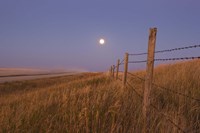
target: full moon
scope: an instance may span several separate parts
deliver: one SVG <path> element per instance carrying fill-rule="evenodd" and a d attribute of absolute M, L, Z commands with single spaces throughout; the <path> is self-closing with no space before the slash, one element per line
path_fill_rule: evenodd
<path fill-rule="evenodd" d="M 100 39 L 99 41 L 100 45 L 104 45 L 105 44 L 105 40 L 104 39 Z"/>

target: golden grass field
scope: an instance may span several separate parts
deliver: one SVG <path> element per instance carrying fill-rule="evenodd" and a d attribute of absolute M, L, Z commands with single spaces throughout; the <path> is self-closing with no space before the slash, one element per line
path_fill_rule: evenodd
<path fill-rule="evenodd" d="M 21 133 L 30 132 L 50 132 L 83 133 L 138 133 L 142 132 L 143 125 L 142 110 L 142 101 L 130 87 L 123 88 L 121 81 L 113 79 L 105 74 L 103 73 L 86 73 L 82 74 L 70 76 L 57 77 L 5 83 L 0 84 L 0 132 L 17 132 Z M 200 132 L 200 102 L 195 101 L 185 97 L 177 95 L 167 91 L 154 87 L 151 93 L 151 103 L 157 107 L 161 112 L 167 114 L 169 118 L 187 132 L 196 133 Z M 200 99 L 200 61 L 189 61 L 191 62 L 180 63 L 169 65 L 165 65 L 157 67 L 154 72 L 154 83 L 184 94 Z M 150 131 L 153 133 L 176 133 L 177 129 L 165 118 L 152 108 L 150 116 Z M 136 78 L 131 78 L 129 75 L 129 82 L 142 96 L 144 87 L 144 82 Z M 145 71 L 133 72 L 133 73 L 141 77 L 145 77 Z"/>

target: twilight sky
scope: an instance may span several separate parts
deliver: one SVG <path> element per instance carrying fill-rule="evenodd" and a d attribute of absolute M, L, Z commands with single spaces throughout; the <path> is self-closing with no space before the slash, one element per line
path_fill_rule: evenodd
<path fill-rule="evenodd" d="M 118 58 L 123 58 L 125 52 L 133 53 L 146 52 L 147 48 L 149 27 L 158 27 L 156 50 L 159 50 L 199 44 L 200 40 L 200 0 L 31 0 L 0 0 L 0 67 L 15 67 L 32 68 L 55 69 L 82 69 L 92 71 L 106 71 L 110 65 L 115 64 Z M 157 57 L 168 57 L 195 56 L 199 55 L 199 50 L 184 51 L 179 53 L 173 53 L 162 55 L 157 55 Z M 101 37 L 106 40 L 106 46 L 99 46 L 98 41 Z M 131 57 L 130 60 L 142 59 Z"/>

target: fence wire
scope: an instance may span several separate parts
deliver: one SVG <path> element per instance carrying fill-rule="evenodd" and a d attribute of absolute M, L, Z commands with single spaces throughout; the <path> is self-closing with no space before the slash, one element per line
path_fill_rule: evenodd
<path fill-rule="evenodd" d="M 177 92 L 173 90 L 160 86 L 156 85 L 158 84 L 153 83 L 154 87 L 155 85 L 156 87 L 166 91 L 170 92 L 174 94 L 180 95 L 188 98 L 192 100 L 194 100 L 198 102 L 200 102 L 200 99 L 195 98 L 184 94 L 180 92 Z"/>
<path fill-rule="evenodd" d="M 181 50 L 187 49 L 198 48 L 200 47 L 200 45 L 194 45 L 190 46 L 182 47 L 170 49 L 156 51 L 153 53 L 160 53 L 171 52 Z M 137 56 L 142 55 L 146 55 L 149 53 L 145 52 L 143 53 L 129 54 L 131 56 Z"/>
<path fill-rule="evenodd" d="M 121 65 L 124 63 L 124 59 L 118 64 Z"/>
<path fill-rule="evenodd" d="M 152 60 L 154 61 L 169 61 L 182 60 L 189 60 L 200 59 L 200 56 L 196 56 L 198 57 L 185 57 L 175 58 L 171 58 L 157 59 Z M 129 61 L 128 63 L 132 64 L 143 63 L 147 62 L 147 60 L 141 60 L 139 61 Z"/>
<path fill-rule="evenodd" d="M 185 131 L 174 122 L 172 122 L 174 121 L 170 119 L 169 116 L 164 113 L 160 111 L 159 110 L 157 107 L 152 104 L 150 104 L 150 107 L 154 108 L 157 112 L 158 113 L 161 115 L 167 120 L 180 131 L 184 133 L 187 133 Z"/>
<path fill-rule="evenodd" d="M 184 133 L 186 133 L 184 130 L 175 123 L 174 124 L 173 120 L 170 119 L 169 116 L 164 113 L 160 111 L 159 110 L 155 105 L 151 104 L 150 103 L 150 107 L 155 108 L 153 109 L 157 111 L 156 112 L 163 116 L 166 120 L 167 120 L 180 131 Z M 139 96 L 141 100 L 143 100 L 143 96 L 138 93 L 134 88 L 134 87 L 130 85 L 131 84 L 127 82 L 127 86 L 128 84 L 138 96 L 138 98 Z"/>
<path fill-rule="evenodd" d="M 134 64 L 139 63 L 144 63 L 148 61 L 146 60 L 143 60 L 139 61 L 129 61 L 128 63 Z"/>
<path fill-rule="evenodd" d="M 118 77 L 117 80 L 122 81 L 122 79 Z"/>
<path fill-rule="evenodd" d="M 129 75 L 133 76 L 143 81 L 145 81 L 145 79 L 138 76 L 129 72 L 126 73 L 131 74 Z"/>
<path fill-rule="evenodd" d="M 153 83 L 154 87 L 155 85 L 156 87 L 166 91 L 168 91 L 174 94 L 180 95 L 188 98 L 192 100 L 194 100 L 198 102 L 200 102 L 200 99 L 195 98 L 191 96 L 189 96 L 180 92 L 175 91 L 162 86 L 156 85 L 158 84 Z M 129 72 L 127 72 L 128 74 L 137 78 L 143 81 L 145 81 L 145 79 L 138 76 Z"/>
<path fill-rule="evenodd" d="M 169 52 L 181 50 L 187 49 L 196 48 L 200 47 L 200 45 L 191 45 L 193 46 L 189 46 L 176 48 L 164 50 L 160 50 L 155 52 L 156 53 L 160 53 Z"/>
<path fill-rule="evenodd" d="M 136 56 L 143 55 L 147 55 L 149 53 L 139 53 L 137 54 L 128 54 L 131 56 Z"/>
<path fill-rule="evenodd" d="M 155 111 L 161 115 L 167 120 L 175 127 L 180 131 L 184 133 L 187 133 L 183 129 L 172 120 L 171 120 L 170 116 L 169 116 L 163 112 L 162 112 L 154 105 L 150 103 L 150 107 L 152 107 Z M 200 99 L 195 98 L 191 96 L 189 96 L 183 93 L 175 91 L 165 87 L 157 85 L 158 84 L 153 83 L 153 86 L 157 87 L 155 88 L 157 89 L 161 89 L 172 93 L 178 95 L 183 96 L 190 99 L 195 101 L 200 102 Z M 200 56 L 196 56 L 198 57 L 184 57 L 166 58 L 161 58 L 155 59 L 152 61 L 168 61 L 185 60 L 189 60 L 200 59 Z M 181 47 L 177 48 L 162 50 L 155 51 L 154 53 L 163 53 L 177 51 L 183 50 L 187 49 L 198 48 L 200 47 L 200 45 L 193 45 L 191 46 Z M 143 96 L 136 91 L 135 87 L 131 86 L 132 85 L 128 82 L 127 81 L 127 85 L 132 88 L 135 93 L 143 102 Z M 140 60 L 136 61 L 129 61 L 128 63 L 136 64 L 137 63 L 145 63 L 148 61 L 146 60 Z M 126 72 L 133 77 L 133 76 L 143 81 L 146 79 L 139 76 L 138 76 L 129 72 Z M 146 55 L 149 53 L 145 52 L 144 53 L 128 54 L 129 56 L 133 56 Z M 120 65 L 124 64 L 124 60 L 125 62 L 124 58 L 120 63 L 119 65 Z M 122 81 L 121 77 L 120 79 L 119 77 L 118 80 Z"/>
<path fill-rule="evenodd" d="M 139 97 L 140 97 L 143 102 L 143 96 L 138 93 L 134 88 L 135 87 L 131 86 L 132 85 L 128 82 L 127 81 L 127 85 L 129 85 L 138 96 Z"/>
<path fill-rule="evenodd" d="M 176 58 L 172 58 L 158 59 L 154 59 L 154 61 L 169 61 L 174 60 L 172 61 L 177 60 L 189 60 L 200 59 L 200 56 L 196 57 L 184 57 Z"/>

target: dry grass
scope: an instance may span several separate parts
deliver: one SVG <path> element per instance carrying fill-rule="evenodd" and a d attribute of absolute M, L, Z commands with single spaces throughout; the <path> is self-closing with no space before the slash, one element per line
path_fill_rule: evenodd
<path fill-rule="evenodd" d="M 142 131 L 143 123 L 141 110 L 142 106 L 142 101 L 134 92 L 131 88 L 123 89 L 120 82 L 110 78 L 104 74 L 98 73 L 93 74 L 89 73 L 86 74 L 61 77 L 19 82 L 8 83 L 0 84 L 0 132 L 63 132 L 72 133 L 76 132 L 95 133 L 99 133 L 134 132 L 139 133 Z M 151 96 L 152 103 L 158 107 L 163 112 L 169 115 L 172 120 L 177 123 L 188 132 L 200 129 L 200 103 L 183 97 L 178 96 L 166 91 L 158 89 L 154 87 Z M 177 91 L 182 91 L 186 94 L 200 99 L 200 72 L 199 61 L 190 62 L 160 67 L 158 67 L 155 72 L 155 83 Z M 151 115 L 151 132 L 160 132 L 164 133 L 177 132 L 175 128 L 165 119 L 154 110 L 152 108 Z M 141 95 L 143 91 L 143 82 L 137 79 L 130 79 L 131 84 L 135 86 Z M 144 72 L 137 72 L 136 74 L 140 76 L 144 76 Z"/>
<path fill-rule="evenodd" d="M 200 132 L 200 101 L 196 101 L 186 97 L 170 92 L 172 91 L 167 91 L 156 86 L 154 86 L 151 95 L 151 103 L 157 107 L 160 111 L 168 115 L 171 120 L 182 128 L 186 132 Z M 195 60 L 197 61 L 182 62 L 175 64 L 158 66 L 155 70 L 154 75 L 154 83 L 159 86 L 172 90 L 178 93 L 181 93 L 194 98 L 200 99 L 200 60 Z M 175 127 L 161 115 L 156 115 L 158 114 L 152 107 L 152 116 L 151 114 L 152 120 L 151 127 L 153 132 L 157 129 L 156 131 L 163 132 L 177 132 L 177 128 Z M 138 91 L 141 95 L 143 92 L 144 82 L 136 78 L 131 78 L 130 82 L 137 88 L 139 88 Z M 134 73 L 140 77 L 144 78 L 146 73 L 141 71 Z"/>

